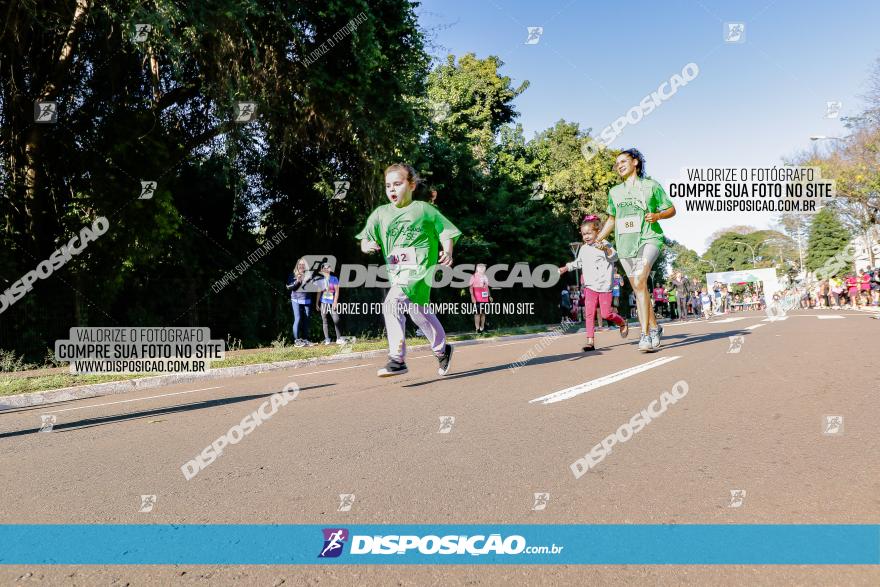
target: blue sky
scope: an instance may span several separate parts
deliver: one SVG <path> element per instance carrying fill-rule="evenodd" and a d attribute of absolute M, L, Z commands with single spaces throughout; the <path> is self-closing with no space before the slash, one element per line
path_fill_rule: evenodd
<path fill-rule="evenodd" d="M 431 51 L 436 57 L 472 52 L 481 57 L 496 55 L 505 63 L 502 73 L 514 79 L 514 86 L 527 79 L 532 85 L 515 103 L 528 139 L 561 119 L 579 122 L 582 128 L 592 127 L 594 136 L 691 61 L 699 66 L 699 76 L 639 122 L 626 127 L 610 146 L 623 148 L 636 145 L 646 156 L 648 173 L 667 187 L 683 167 L 767 167 L 815 147 L 809 135 L 842 136 L 846 130 L 839 119 L 825 119 L 826 101 L 841 101 L 843 116 L 860 113 L 870 73 L 880 53 L 880 2 L 843 0 L 837 2 L 672 0 L 663 2 L 631 1 L 626 3 L 568 0 L 539 2 L 491 0 L 426 0 L 416 11 L 436 46 Z M 717 229 L 736 224 L 773 227 L 772 216 L 766 213 L 685 213 L 680 205 L 678 216 L 663 223 L 667 235 L 702 253 L 708 236 Z M 724 22 L 745 22 L 745 42 L 736 44 L 723 42 Z M 525 45 L 529 26 L 545 27 L 538 45 Z"/>

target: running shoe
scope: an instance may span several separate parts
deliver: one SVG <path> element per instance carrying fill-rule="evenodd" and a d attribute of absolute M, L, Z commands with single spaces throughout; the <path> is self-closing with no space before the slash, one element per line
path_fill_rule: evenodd
<path fill-rule="evenodd" d="M 581 348 L 583 352 L 588 352 L 593 351 L 595 350 L 595 346 L 593 344 L 589 344 Z"/>
<path fill-rule="evenodd" d="M 325 339 L 323 343 L 323 345 L 330 345 L 332 344 L 332 340 L 330 339 Z"/>
<path fill-rule="evenodd" d="M 438 372 L 439 375 L 444 376 L 448 373 L 450 366 L 451 362 L 451 358 L 453 351 L 453 347 L 447 343 L 443 355 L 438 357 L 438 361 L 439 365 Z"/>
<path fill-rule="evenodd" d="M 642 352 L 649 352 L 653 350 L 651 338 L 646 334 L 642 334 L 638 346 L 638 350 Z"/>
<path fill-rule="evenodd" d="M 649 329 L 649 335 L 652 349 L 656 350 L 660 348 L 661 336 L 662 332 L 662 328 L 658 327 L 657 329 Z"/>
<path fill-rule="evenodd" d="M 305 346 L 305 345 L 302 340 L 303 339 L 296 339 L 294 343 L 294 346 L 297 347 L 301 347 Z"/>
<path fill-rule="evenodd" d="M 378 370 L 377 375 L 380 377 L 387 377 L 405 374 L 409 371 L 404 362 L 401 362 L 390 358 L 388 362 L 384 368 Z"/>
<path fill-rule="evenodd" d="M 619 327 L 620 335 L 624 339 L 628 337 L 629 331 L 629 327 L 628 323 L 624 320 L 624 324 Z"/>

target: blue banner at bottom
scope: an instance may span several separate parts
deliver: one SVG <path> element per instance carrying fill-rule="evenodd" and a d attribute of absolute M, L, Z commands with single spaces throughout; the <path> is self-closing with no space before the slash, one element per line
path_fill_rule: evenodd
<path fill-rule="evenodd" d="M 805 565 L 827 564 L 880 565 L 880 525 L 337 525 L 0 525 L 0 564 L 230 564 L 234 565 L 365 564 L 788 564 Z"/>

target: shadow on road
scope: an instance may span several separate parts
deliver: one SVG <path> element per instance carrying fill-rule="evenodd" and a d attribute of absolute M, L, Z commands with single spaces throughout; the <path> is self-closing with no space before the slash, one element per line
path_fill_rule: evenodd
<path fill-rule="evenodd" d="M 751 335 L 752 331 L 740 329 L 722 332 L 708 333 L 700 335 L 682 335 L 664 336 L 661 351 L 664 349 L 673 349 L 720 339 L 726 339 L 731 336 L 742 335 Z M 667 342 L 678 338 L 684 339 L 676 342 Z"/>
<path fill-rule="evenodd" d="M 439 377 L 425 381 L 403 385 L 400 387 L 417 387 L 434 383 L 441 380 L 452 380 L 467 377 L 477 376 L 508 369 L 514 365 L 514 362 L 510 362 L 482 368 L 473 369 L 466 371 L 456 372 L 444 377 Z M 519 367 L 519 369 L 525 369 L 532 366 L 570 360 L 575 360 L 586 358 L 586 353 L 579 352 L 577 353 L 570 353 L 541 357 L 536 357 Z M 599 350 L 588 353 L 592 356 L 602 354 Z"/>
<path fill-rule="evenodd" d="M 55 424 L 51 433 L 78 430 L 91 427 L 169 414 L 205 409 L 266 398 L 274 395 L 277 391 L 265 393 L 216 399 L 177 405 L 123 414 L 83 419 L 78 421 Z M 39 432 L 40 428 L 29 429 L 0 433 L 0 439 L 31 434 Z M 334 382 L 299 388 L 302 391 L 336 385 Z"/>
<path fill-rule="evenodd" d="M 652 353 L 637 353 L 643 357 L 661 357 L 663 350 L 679 348 L 690 345 L 721 339 L 726 339 L 730 336 L 751 334 L 751 331 L 738 329 L 723 332 L 709 333 L 701 335 L 673 334 L 668 334 L 663 337 L 663 345 L 659 351 Z M 538 357 L 529 360 L 518 369 L 525 369 L 535 366 L 563 361 L 573 361 L 588 360 L 593 357 L 602 356 L 602 351 L 621 346 L 631 346 L 635 349 L 638 343 L 638 337 L 619 341 L 615 344 L 599 347 L 594 351 L 586 353 L 580 352 Z M 482 375 L 507 369 L 516 363 L 511 362 L 492 366 L 453 373 L 445 377 L 439 377 L 425 381 L 401 385 L 401 387 L 408 388 L 418 387 L 431 384 L 441 380 L 451 380 Z"/>

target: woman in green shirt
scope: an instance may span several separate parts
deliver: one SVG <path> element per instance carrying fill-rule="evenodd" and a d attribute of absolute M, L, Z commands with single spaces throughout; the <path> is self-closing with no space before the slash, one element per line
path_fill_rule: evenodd
<path fill-rule="evenodd" d="M 664 235 L 658 221 L 675 216 L 675 209 L 672 202 L 658 182 L 645 176 L 644 156 L 636 149 L 632 148 L 623 151 L 616 157 L 615 168 L 624 181 L 610 189 L 608 200 L 608 218 L 597 238 L 598 242 L 609 236 L 614 230 L 614 241 L 621 263 L 634 291 L 642 333 L 638 348 L 644 353 L 660 348 L 660 330 L 655 317 L 648 287 L 648 277 L 663 247 Z"/>

